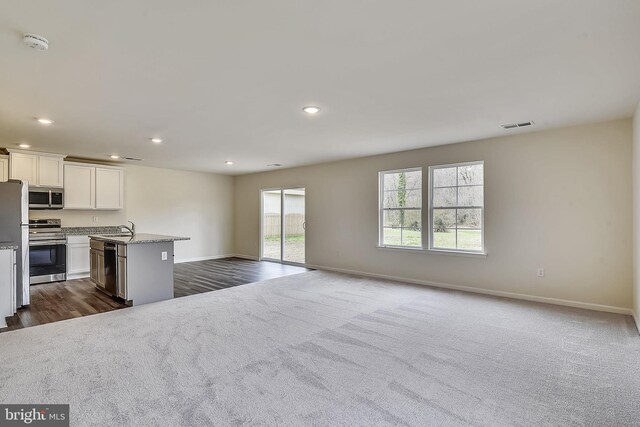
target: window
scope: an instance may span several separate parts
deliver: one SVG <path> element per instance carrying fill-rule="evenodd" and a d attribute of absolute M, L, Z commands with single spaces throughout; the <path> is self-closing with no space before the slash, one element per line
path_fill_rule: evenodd
<path fill-rule="evenodd" d="M 379 172 L 379 187 L 380 191 L 379 200 L 380 207 L 379 211 L 380 219 L 379 242 L 381 246 L 408 247 L 422 248 L 422 168 L 413 168 L 402 170 Z"/>
<path fill-rule="evenodd" d="M 464 252 L 484 252 L 484 201 L 483 162 L 467 163 L 430 167 L 430 194 L 429 215 L 430 249 Z"/>

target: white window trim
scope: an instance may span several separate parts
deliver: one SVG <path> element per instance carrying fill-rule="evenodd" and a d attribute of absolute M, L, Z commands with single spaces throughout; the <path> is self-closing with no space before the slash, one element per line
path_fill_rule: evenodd
<path fill-rule="evenodd" d="M 384 251 L 401 252 L 426 253 L 432 255 L 437 255 L 454 256 L 472 258 L 487 258 L 488 254 L 487 253 L 475 252 L 455 251 L 435 249 L 431 250 L 427 249 L 423 247 L 393 246 L 382 246 L 378 245 L 376 249 Z"/>
<path fill-rule="evenodd" d="M 485 220 L 484 215 L 485 211 L 484 204 L 485 198 L 484 161 L 474 161 L 468 162 L 429 166 L 428 171 L 428 231 L 428 251 L 433 253 L 446 254 L 486 256 L 485 239 Z M 449 249 L 451 248 L 436 248 L 432 246 L 434 241 L 432 221 L 433 215 L 433 173 L 435 169 L 439 169 L 466 166 L 470 165 L 483 165 L 483 201 L 482 206 L 473 206 L 464 208 L 472 208 L 481 209 L 481 250 Z"/>
<path fill-rule="evenodd" d="M 419 251 L 424 250 L 424 182 L 423 167 L 411 167 L 409 168 L 405 168 L 382 171 L 378 172 L 378 182 L 379 186 L 378 193 L 378 209 L 379 213 L 378 217 L 379 221 L 378 228 L 379 233 L 378 240 L 378 247 L 386 249 L 403 249 L 415 251 Z M 420 210 L 421 214 L 421 246 L 387 245 L 384 244 L 384 214 L 383 201 L 384 183 L 383 181 L 384 175 L 403 172 L 413 172 L 416 171 L 420 171 L 422 175 L 421 178 L 421 195 L 422 205 L 418 208 L 406 208 L 409 210 Z"/>

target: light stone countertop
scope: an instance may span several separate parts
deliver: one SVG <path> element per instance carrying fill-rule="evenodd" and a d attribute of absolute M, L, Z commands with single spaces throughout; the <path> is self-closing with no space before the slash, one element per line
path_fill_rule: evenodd
<path fill-rule="evenodd" d="M 127 236 L 99 235 L 89 235 L 89 238 L 92 239 L 122 244 L 138 244 L 153 243 L 175 241 L 186 240 L 190 240 L 190 237 L 182 237 L 153 234 L 141 233 L 137 233 L 133 236 Z"/>
<path fill-rule="evenodd" d="M 0 242 L 0 250 L 13 249 L 13 250 L 18 249 L 19 246 L 15 244 L 8 242 Z"/>
<path fill-rule="evenodd" d="M 62 227 L 62 232 L 67 235 L 82 235 L 105 234 L 116 234 L 121 233 L 121 228 L 117 226 L 86 226 L 82 227 Z"/>

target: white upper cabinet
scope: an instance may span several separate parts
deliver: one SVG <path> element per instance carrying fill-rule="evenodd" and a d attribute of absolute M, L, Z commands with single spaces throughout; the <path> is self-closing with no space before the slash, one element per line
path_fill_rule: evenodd
<path fill-rule="evenodd" d="M 10 157 L 10 178 L 29 182 L 29 185 L 37 185 L 37 166 L 38 156 L 36 155 L 11 152 Z"/>
<path fill-rule="evenodd" d="M 63 187 L 63 157 L 58 156 L 54 157 L 46 156 L 38 156 L 38 185 L 50 187 Z"/>
<path fill-rule="evenodd" d="M 64 164 L 64 209 L 95 209 L 95 166 L 91 166 L 71 164 Z"/>
<path fill-rule="evenodd" d="M 124 188 L 123 169 L 97 167 L 95 176 L 96 184 L 96 209 L 122 209 L 124 202 L 123 186 Z"/>
<path fill-rule="evenodd" d="M 15 150 L 8 150 L 10 153 L 9 175 L 11 179 L 27 181 L 30 186 L 59 187 L 63 187 L 63 160 L 65 156 L 45 153 L 26 152 Z"/>
<path fill-rule="evenodd" d="M 124 172 L 122 168 L 69 162 L 64 163 L 64 209 L 94 210 L 113 210 L 124 209 Z"/>
<path fill-rule="evenodd" d="M 5 182 L 8 180 L 9 176 L 9 161 L 8 156 L 6 156 L 0 155 L 0 182 Z"/>

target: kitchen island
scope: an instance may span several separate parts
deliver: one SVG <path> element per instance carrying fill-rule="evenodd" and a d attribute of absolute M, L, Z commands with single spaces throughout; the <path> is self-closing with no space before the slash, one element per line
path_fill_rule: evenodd
<path fill-rule="evenodd" d="M 128 305 L 139 305 L 173 298 L 174 242 L 191 238 L 141 233 L 132 235 L 128 234 L 116 234 L 90 235 L 90 278 L 98 289 L 112 296 L 125 300 Z"/>

